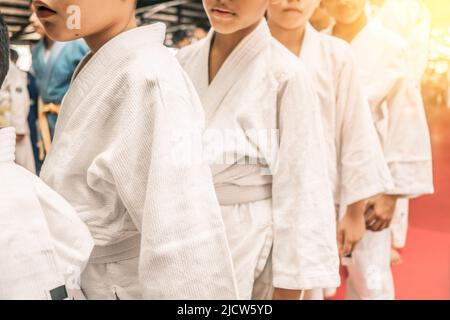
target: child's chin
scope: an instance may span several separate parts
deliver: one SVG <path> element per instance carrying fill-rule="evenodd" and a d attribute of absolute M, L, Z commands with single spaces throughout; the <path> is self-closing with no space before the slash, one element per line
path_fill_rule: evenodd
<path fill-rule="evenodd" d="M 65 42 L 75 40 L 79 38 L 80 38 L 79 34 L 78 36 L 72 31 L 66 31 L 59 29 L 55 28 L 55 30 L 52 30 L 52 28 L 47 28 L 46 30 L 49 37 L 54 40 L 60 42 Z"/>
<path fill-rule="evenodd" d="M 232 34 L 238 31 L 239 31 L 239 27 L 238 27 L 234 25 L 217 23 L 215 24 L 213 24 L 213 28 L 217 33 L 226 35 L 228 34 Z"/>

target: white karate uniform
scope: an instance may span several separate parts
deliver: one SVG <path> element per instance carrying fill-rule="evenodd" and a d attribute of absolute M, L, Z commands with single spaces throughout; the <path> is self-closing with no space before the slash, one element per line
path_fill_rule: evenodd
<path fill-rule="evenodd" d="M 378 17 L 384 26 L 400 35 L 404 40 L 407 47 L 408 67 L 418 87 L 421 86 L 422 79 L 428 64 L 428 57 L 429 41 L 431 25 L 431 18 L 428 10 L 424 4 L 417 0 L 386 0 L 379 12 Z M 405 246 L 408 227 L 408 211 L 409 203 L 408 199 L 400 199 L 397 204 L 394 218 L 391 224 L 391 228 L 393 240 L 393 246 L 397 248 L 402 248 Z"/>
<path fill-rule="evenodd" d="M 394 183 L 394 188 L 387 193 L 407 198 L 432 193 L 433 187 L 431 149 L 429 133 L 423 105 L 419 90 L 408 70 L 408 62 L 403 40 L 397 35 L 382 25 L 378 20 L 374 19 L 355 37 L 351 44 L 361 75 L 362 82 L 371 107 L 373 118 Z M 391 231 L 387 229 L 380 232 L 375 232 L 368 231 L 353 253 L 353 264 L 349 265 L 348 297 L 354 299 L 394 299 L 394 290 L 390 264 L 391 240 Z"/>
<path fill-rule="evenodd" d="M 400 35 L 406 41 L 408 64 L 413 77 L 419 86 L 428 64 L 428 53 L 431 28 L 431 18 L 428 8 L 419 0 L 386 0 L 384 4 L 378 13 L 377 17 L 382 23 L 386 27 Z"/>
<path fill-rule="evenodd" d="M 0 247 L 0 299 L 51 299 L 50 291 L 64 285 L 68 291 L 75 291 L 80 289 L 79 285 L 81 273 L 87 263 L 94 243 L 87 228 L 70 205 L 60 196 L 43 183 L 40 179 L 25 169 L 14 163 L 16 135 L 14 127 L 0 129 L 0 174 L 2 181 L 0 185 Z"/>
<path fill-rule="evenodd" d="M 372 119 L 370 108 L 362 88 L 357 67 L 350 46 L 344 41 L 317 31 L 308 23 L 305 31 L 300 58 L 312 76 L 319 99 L 322 118 L 328 150 L 328 160 L 330 177 L 334 190 L 335 203 L 339 211 L 339 219 L 343 218 L 348 205 L 386 192 L 393 187 L 389 170 L 386 164 Z M 306 295 L 307 300 L 318 300 L 323 299 L 322 289 L 316 289 Z"/>
<path fill-rule="evenodd" d="M 209 54 L 214 31 L 209 32 L 208 37 L 180 51 L 178 57 L 197 89 L 206 112 L 207 124 L 204 139 L 214 178 L 217 195 L 222 206 L 222 213 L 237 275 L 240 297 L 246 299 L 255 298 L 271 298 L 272 286 L 282 288 L 298 290 L 339 285 L 339 281 L 335 218 L 331 188 L 327 175 L 324 138 L 317 99 L 305 69 L 291 53 L 272 37 L 266 21 L 262 20 L 259 26 L 238 45 L 227 59 L 213 81 L 209 83 Z M 263 138 L 278 130 L 279 136 L 271 143 L 266 143 Z M 260 136 L 255 135 L 254 130 L 259 130 Z M 226 137 L 231 131 L 233 139 Z"/>
<path fill-rule="evenodd" d="M 10 109 L 8 123 L 7 125 L 13 126 L 18 134 L 26 136 L 16 145 L 16 163 L 24 167 L 33 173 L 36 173 L 35 163 L 30 136 L 30 131 L 28 123 L 28 117 L 30 106 L 30 99 L 27 87 L 27 74 L 19 69 L 14 63 L 10 62 L 10 68 L 4 83 L 0 91 L 0 109 Z"/>
<path fill-rule="evenodd" d="M 393 188 L 392 179 L 384 158 L 375 127 L 372 120 L 370 108 L 363 90 L 355 60 L 350 46 L 344 41 L 316 31 L 311 25 L 307 23 L 304 37 L 300 59 L 311 74 L 318 94 L 328 150 L 328 160 L 330 176 L 334 190 L 335 204 L 340 206 L 340 218 L 344 214 L 348 205 L 364 200 Z"/>
<path fill-rule="evenodd" d="M 82 288 L 89 299 L 232 299 L 237 297 L 237 293 L 232 263 L 220 210 L 214 191 L 210 169 L 207 164 L 181 162 L 173 150 L 179 147 L 179 134 L 203 129 L 204 114 L 194 88 L 172 54 L 162 44 L 165 37 L 165 26 L 159 23 L 125 32 L 106 43 L 95 55 L 90 54 L 84 59 L 76 72 L 70 89 L 63 102 L 57 125 L 53 144 L 42 170 L 42 178 L 70 202 L 88 225 L 96 243 L 90 262 L 82 277 Z M 197 151 L 201 145 L 201 138 L 192 145 Z"/>

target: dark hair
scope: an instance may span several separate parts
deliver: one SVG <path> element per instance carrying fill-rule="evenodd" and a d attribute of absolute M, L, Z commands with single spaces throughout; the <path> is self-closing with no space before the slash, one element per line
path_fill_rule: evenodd
<path fill-rule="evenodd" d="M 0 86 L 2 85 L 5 79 L 9 69 L 9 35 L 7 26 L 3 19 L 3 17 L 0 13 Z"/>
<path fill-rule="evenodd" d="M 10 58 L 12 62 L 16 63 L 19 58 L 19 55 L 17 51 L 13 49 L 10 49 Z"/>
<path fill-rule="evenodd" d="M 187 31 L 185 30 L 178 30 L 173 33 L 172 40 L 175 45 L 182 41 L 183 40 L 190 37 Z"/>
<path fill-rule="evenodd" d="M 200 21 L 195 24 L 195 27 L 203 30 L 207 33 L 208 33 L 210 29 L 210 25 L 206 22 L 204 21 Z"/>

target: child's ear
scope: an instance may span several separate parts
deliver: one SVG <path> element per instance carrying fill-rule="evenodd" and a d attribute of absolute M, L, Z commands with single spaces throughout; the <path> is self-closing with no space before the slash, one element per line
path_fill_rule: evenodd
<path fill-rule="evenodd" d="M 7 26 L 3 19 L 3 17 L 0 13 L 0 88 L 3 83 L 5 79 L 9 69 L 9 51 L 10 53 L 9 44 L 9 35 Z"/>

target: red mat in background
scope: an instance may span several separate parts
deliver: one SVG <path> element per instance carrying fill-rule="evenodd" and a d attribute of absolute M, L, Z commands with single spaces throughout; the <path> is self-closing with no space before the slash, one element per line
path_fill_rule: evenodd
<path fill-rule="evenodd" d="M 408 233 L 407 246 L 402 252 L 403 263 L 393 269 L 397 300 L 413 299 L 424 300 L 434 299 L 439 300 L 450 300 L 450 294 L 450 109 L 434 107 L 427 110 L 433 146 L 435 194 L 411 201 L 410 218 L 410 227 Z M 338 291 L 337 300 L 345 298 L 345 283 Z"/>

